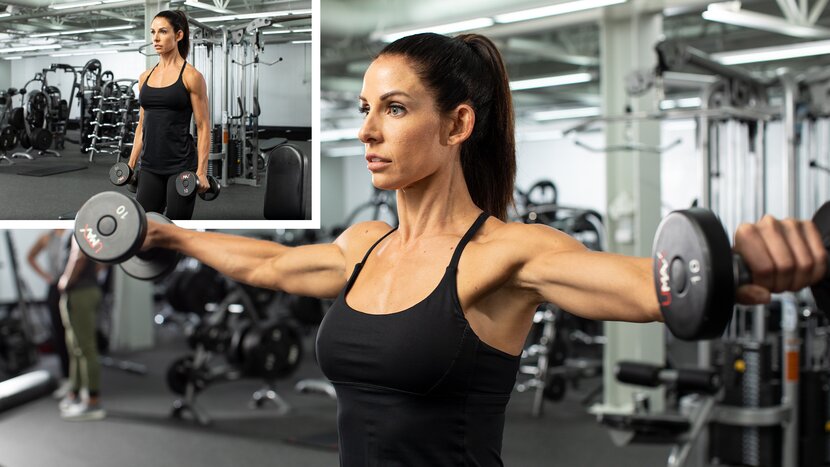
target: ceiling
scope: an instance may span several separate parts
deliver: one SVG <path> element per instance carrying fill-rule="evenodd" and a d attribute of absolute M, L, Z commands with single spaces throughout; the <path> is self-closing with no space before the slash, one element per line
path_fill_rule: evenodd
<path fill-rule="evenodd" d="M 530 116 L 541 110 L 598 107 L 600 103 L 599 75 L 600 55 L 600 23 L 603 15 L 621 19 L 634 19 L 656 14 L 662 17 L 665 39 L 680 41 L 709 54 L 762 47 L 830 39 L 830 17 L 823 11 L 825 2 L 818 0 L 800 2 L 816 11 L 814 24 L 809 29 L 817 35 L 812 38 L 798 38 L 779 33 L 707 20 L 701 16 L 712 0 L 629 0 L 624 4 L 482 28 L 464 31 L 483 33 L 496 42 L 503 54 L 511 81 L 549 76 L 586 72 L 594 77 L 591 82 L 513 92 L 518 124 L 530 123 Z M 400 0 L 321 0 L 321 82 L 322 130 L 360 126 L 360 121 L 355 108 L 363 74 L 373 55 L 386 44 L 378 38 L 384 33 L 486 17 L 500 13 L 565 2 L 570 0 L 485 0 L 471 1 L 421 0 L 416 2 Z M 772 75 L 782 67 L 799 70 L 830 65 L 830 53 L 820 56 L 740 65 L 743 69 L 759 75 Z M 750 14 L 758 13 L 786 20 L 780 4 L 791 0 L 744 1 L 739 9 Z M 679 98 L 697 95 L 699 91 L 683 83 L 666 81 L 667 98 Z M 701 70 L 684 70 L 701 74 Z M 730 2 L 730 8 L 739 6 Z"/>
<path fill-rule="evenodd" d="M 117 47 L 121 50 L 134 49 L 143 44 L 147 30 L 144 10 L 154 3 L 143 0 L 16 0 L 11 2 L 0 2 L 0 57 L 4 56 L 3 49 L 40 46 L 46 44 L 60 44 L 62 51 L 77 49 L 83 50 L 111 46 Z M 182 9 L 191 18 L 202 21 L 209 26 L 243 27 L 253 20 L 249 17 L 236 18 L 240 15 L 267 13 L 275 15 L 270 18 L 272 25 L 265 28 L 264 43 L 281 43 L 311 39 L 311 0 L 270 0 L 260 1 L 238 0 L 174 0 L 169 3 L 169 9 Z M 28 56 L 49 53 L 34 50 L 14 54 Z"/>

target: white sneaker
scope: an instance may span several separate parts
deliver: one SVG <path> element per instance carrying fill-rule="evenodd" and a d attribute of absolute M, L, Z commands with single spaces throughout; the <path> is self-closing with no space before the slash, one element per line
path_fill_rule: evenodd
<path fill-rule="evenodd" d="M 57 389 L 51 394 L 54 399 L 61 399 L 65 397 L 69 391 L 71 387 L 71 382 L 67 379 L 62 379 Z"/>
<path fill-rule="evenodd" d="M 87 402 L 82 402 L 70 406 L 67 410 L 61 412 L 62 419 L 69 421 L 83 421 L 100 420 L 106 418 L 106 412 L 99 404 L 91 405 Z"/>
<path fill-rule="evenodd" d="M 59 405 L 59 409 L 62 413 L 68 410 L 73 406 L 81 403 L 81 399 L 79 396 L 71 397 L 68 393 L 60 400 Z"/>

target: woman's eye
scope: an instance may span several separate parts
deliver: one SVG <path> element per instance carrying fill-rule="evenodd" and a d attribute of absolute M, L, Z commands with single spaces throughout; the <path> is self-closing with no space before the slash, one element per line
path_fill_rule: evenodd
<path fill-rule="evenodd" d="M 358 112 L 364 115 L 364 116 L 368 114 L 369 112 L 369 107 L 364 105 L 358 107 Z"/>
<path fill-rule="evenodd" d="M 389 111 L 390 115 L 394 116 L 398 116 L 403 115 L 405 111 L 404 107 L 403 107 L 399 105 L 390 105 L 389 107 Z"/>

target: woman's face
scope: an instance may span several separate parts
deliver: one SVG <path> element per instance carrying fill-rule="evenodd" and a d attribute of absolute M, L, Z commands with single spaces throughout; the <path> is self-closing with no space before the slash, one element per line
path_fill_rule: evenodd
<path fill-rule="evenodd" d="M 183 36 L 183 31 L 176 32 L 171 24 L 166 18 L 160 16 L 154 18 L 152 22 L 150 31 L 152 38 L 155 51 L 160 55 L 165 54 L 177 49 L 177 40 Z"/>
<path fill-rule="evenodd" d="M 389 190 L 411 187 L 434 174 L 442 167 L 449 167 L 459 151 L 459 146 L 449 146 L 444 135 L 449 119 L 442 118 L 431 92 L 425 86 L 405 57 L 398 55 L 383 55 L 375 60 L 366 71 L 360 98 L 360 109 L 365 117 L 358 136 L 364 144 L 368 170 L 372 173 L 373 186 Z"/>

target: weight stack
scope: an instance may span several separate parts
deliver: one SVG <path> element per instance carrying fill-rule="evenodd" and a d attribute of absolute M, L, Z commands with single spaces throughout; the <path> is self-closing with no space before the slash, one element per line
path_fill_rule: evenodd
<path fill-rule="evenodd" d="M 215 125 L 212 130 L 211 137 L 211 153 L 217 153 L 221 152 L 222 148 L 222 130 L 221 125 Z"/>
<path fill-rule="evenodd" d="M 781 388 L 779 376 L 772 363 L 773 347 L 767 343 L 761 344 L 754 342 L 739 343 L 733 342 L 726 344 L 724 351 L 724 363 L 722 373 L 724 388 L 723 405 L 745 408 L 754 408 L 774 406 L 780 402 Z M 710 458 L 713 464 L 737 465 L 756 467 L 779 467 L 781 459 L 782 431 L 781 426 L 742 427 L 713 422 L 710 426 Z"/>
<path fill-rule="evenodd" d="M 828 422 L 827 412 L 828 384 L 828 376 L 826 372 L 820 371 L 802 371 L 800 375 L 799 426 L 799 465 L 803 467 L 826 465 L 827 461 L 826 445 L 828 437 L 825 427 Z"/>
<path fill-rule="evenodd" d="M 228 152 L 229 150 L 228 159 L 229 163 L 228 174 L 233 177 L 239 177 L 242 173 L 242 144 L 240 140 L 231 140 L 228 145 Z"/>

